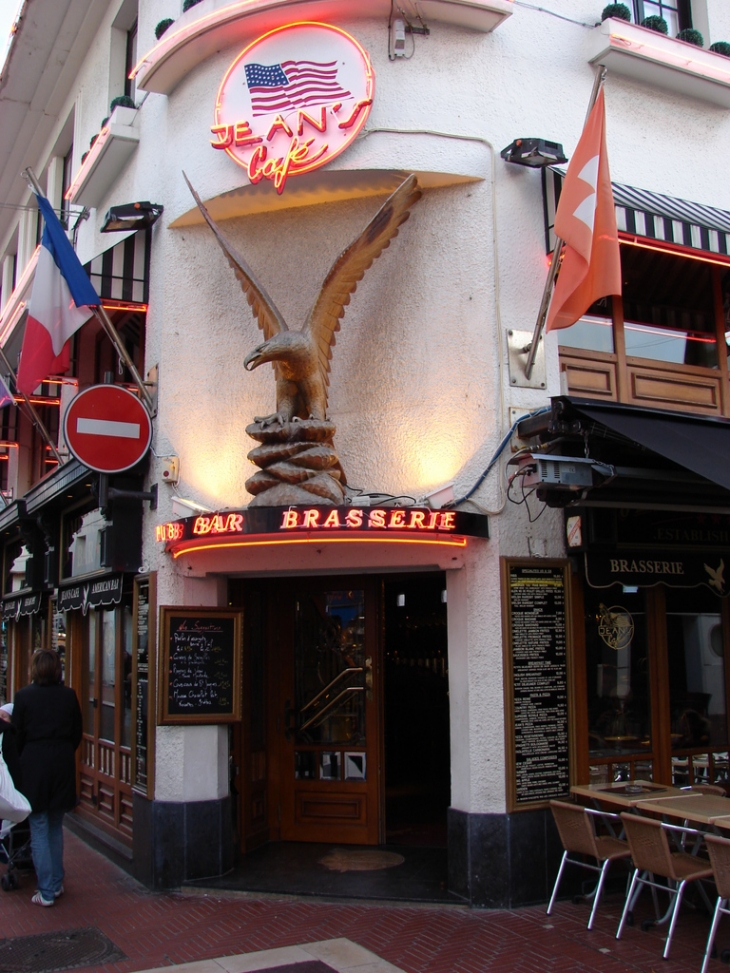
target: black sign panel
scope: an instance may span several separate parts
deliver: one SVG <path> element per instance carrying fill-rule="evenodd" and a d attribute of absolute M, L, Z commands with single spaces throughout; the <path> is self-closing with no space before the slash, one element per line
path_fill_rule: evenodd
<path fill-rule="evenodd" d="M 730 550 L 696 552 L 685 550 L 673 550 L 665 548 L 650 554 L 645 551 L 614 550 L 608 553 L 592 552 L 585 555 L 586 578 L 592 587 L 603 588 L 618 583 L 629 586 L 649 587 L 660 583 L 670 587 L 694 587 L 705 584 L 718 596 L 725 596 L 730 589 Z"/>
<path fill-rule="evenodd" d="M 59 589 L 57 603 L 57 611 L 64 611 L 81 609 L 85 616 L 90 608 L 96 608 L 120 603 L 123 589 L 123 574 L 117 574 L 76 583 Z"/>
<path fill-rule="evenodd" d="M 148 782 L 149 693 L 149 634 L 150 588 L 148 579 L 141 579 L 137 582 L 136 625 L 134 645 L 136 656 L 136 695 L 134 711 L 135 754 L 132 786 L 141 790 L 146 794 Z"/>
<path fill-rule="evenodd" d="M 508 782 L 513 809 L 569 795 L 569 761 L 567 642 L 567 570 L 564 563 L 547 562 L 508 562 L 505 576 L 509 597 L 506 648 L 508 668 L 507 681 L 512 693 L 507 708 L 512 714 L 512 738 L 509 742 L 512 780 Z"/>
<path fill-rule="evenodd" d="M 2 614 L 4 619 L 17 621 L 20 617 L 37 613 L 40 609 L 41 605 L 41 592 L 37 592 L 14 597 L 10 597 L 3 599 L 2 606 Z"/>
<path fill-rule="evenodd" d="M 236 611 L 174 608 L 163 608 L 161 612 L 162 650 L 162 678 L 160 688 L 160 723 L 210 723 L 240 720 L 241 676 L 241 613 Z"/>

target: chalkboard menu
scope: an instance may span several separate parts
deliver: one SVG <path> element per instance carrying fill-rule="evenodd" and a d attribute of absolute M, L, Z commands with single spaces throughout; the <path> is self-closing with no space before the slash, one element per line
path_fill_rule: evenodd
<path fill-rule="evenodd" d="M 132 787 L 151 798 L 152 769 L 154 746 L 154 709 L 150 704 L 154 701 L 155 657 L 155 597 L 156 575 L 135 578 L 133 646 L 133 709 L 134 729 L 132 771 Z"/>
<path fill-rule="evenodd" d="M 505 598 L 505 672 L 507 731 L 508 800 L 511 811 L 568 796 L 570 785 L 568 710 L 569 704 L 568 681 L 568 627 L 569 567 L 562 561 L 504 559 L 503 564 L 503 594 Z"/>
<path fill-rule="evenodd" d="M 213 609 L 164 607 L 160 609 L 162 657 L 158 722 L 162 724 L 231 722 L 241 719 L 241 679 L 242 615 L 240 611 Z"/>

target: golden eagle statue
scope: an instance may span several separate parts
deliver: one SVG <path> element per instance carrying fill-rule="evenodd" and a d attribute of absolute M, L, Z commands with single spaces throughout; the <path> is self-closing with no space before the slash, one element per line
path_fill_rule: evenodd
<path fill-rule="evenodd" d="M 244 367 L 249 371 L 268 361 L 273 364 L 276 380 L 276 412 L 264 417 L 256 417 L 246 432 L 260 444 L 247 457 L 261 469 L 246 481 L 246 488 L 254 497 L 251 506 L 273 506 L 303 504 L 338 504 L 344 501 L 345 476 L 333 446 L 334 426 L 327 418 L 329 374 L 336 332 L 354 291 L 369 267 L 389 245 L 421 196 L 415 175 L 409 175 L 390 196 L 360 235 L 334 262 L 300 331 L 289 330 L 286 322 L 244 258 L 220 230 L 185 175 L 190 191 L 237 277 L 265 339 L 244 359 Z"/>
<path fill-rule="evenodd" d="M 326 419 L 330 365 L 336 333 L 351 297 L 364 274 L 397 234 L 400 226 L 408 219 L 410 209 L 421 197 L 415 175 L 410 175 L 395 190 L 361 234 L 333 263 L 301 330 L 292 331 L 247 262 L 221 231 L 185 175 L 186 181 L 201 212 L 224 252 L 242 288 L 265 339 L 244 359 L 244 368 L 251 370 L 266 362 L 273 362 L 276 378 L 276 412 L 269 416 L 256 418 L 256 422 L 267 424 L 313 419 L 322 421 Z"/>

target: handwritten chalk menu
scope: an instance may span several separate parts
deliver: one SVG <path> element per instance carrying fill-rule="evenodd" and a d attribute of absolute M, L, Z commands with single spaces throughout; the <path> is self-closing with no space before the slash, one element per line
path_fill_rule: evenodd
<path fill-rule="evenodd" d="M 569 574 L 564 562 L 529 561 L 506 561 L 502 579 L 508 594 L 505 641 L 506 684 L 508 688 L 507 712 L 512 718 L 508 723 L 508 791 L 513 809 L 567 796 L 569 791 L 568 674 L 568 627 L 567 603 Z"/>
<path fill-rule="evenodd" d="M 161 612 L 163 663 L 160 693 L 160 723 L 208 723 L 229 722 L 241 719 L 241 682 L 242 620 L 240 611 L 195 609 L 163 608 Z"/>

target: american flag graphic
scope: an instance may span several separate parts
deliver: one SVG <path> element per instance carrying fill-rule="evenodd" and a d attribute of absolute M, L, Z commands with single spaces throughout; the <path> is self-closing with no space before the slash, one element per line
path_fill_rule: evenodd
<path fill-rule="evenodd" d="M 274 65 L 250 64 L 245 65 L 246 81 L 250 93 L 254 117 L 270 113 L 309 108 L 353 97 L 351 93 L 341 87 L 337 81 L 337 61 L 319 62 L 305 60 L 299 61 L 288 60 Z"/>

